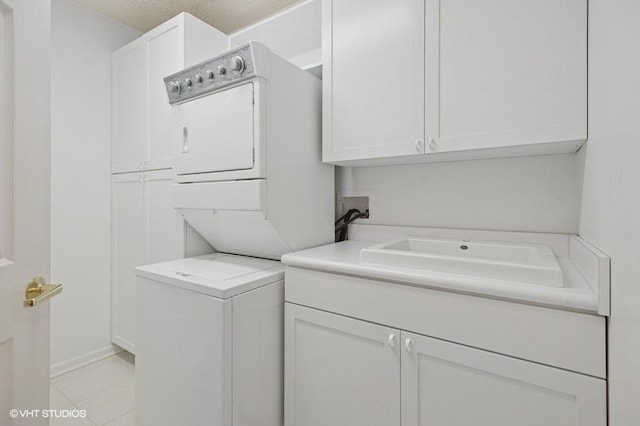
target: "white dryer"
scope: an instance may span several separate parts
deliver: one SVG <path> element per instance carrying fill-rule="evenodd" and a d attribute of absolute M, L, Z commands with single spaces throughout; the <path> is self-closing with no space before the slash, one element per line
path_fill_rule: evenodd
<path fill-rule="evenodd" d="M 136 395 L 138 426 L 281 426 L 283 422 L 283 270 L 278 259 L 285 253 L 334 242 L 334 168 L 321 163 L 321 81 L 270 52 L 266 47 L 253 42 L 164 79 L 173 106 L 175 182 L 173 186 L 173 203 L 177 211 L 220 253 L 137 268 L 136 308 L 137 314 Z"/>
<path fill-rule="evenodd" d="M 218 251 L 279 260 L 282 254 L 334 242 L 334 167 L 321 162 L 321 81 L 276 55 L 259 43 L 253 42 L 225 54 L 165 78 L 169 99 L 173 106 L 174 132 L 174 164 L 176 176 L 173 192 L 174 208 Z"/>

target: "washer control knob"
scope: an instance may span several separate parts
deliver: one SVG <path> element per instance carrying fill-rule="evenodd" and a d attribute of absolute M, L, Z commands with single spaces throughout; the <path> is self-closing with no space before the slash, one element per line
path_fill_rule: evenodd
<path fill-rule="evenodd" d="M 209 80 L 213 80 L 215 75 L 213 70 L 207 70 L 206 75 L 207 73 L 207 77 Z"/>
<path fill-rule="evenodd" d="M 219 75 L 223 75 L 226 74 L 226 68 L 224 66 L 220 65 L 217 67 L 217 71 Z"/>
<path fill-rule="evenodd" d="M 202 84 L 203 80 L 203 78 L 200 74 L 196 74 L 195 76 L 195 80 L 198 84 Z"/>
<path fill-rule="evenodd" d="M 184 80 L 184 84 L 186 88 L 191 88 L 193 84 L 191 78 L 185 78 Z"/>
<path fill-rule="evenodd" d="M 243 57 L 239 55 L 235 55 L 237 56 L 232 57 L 230 61 L 230 66 L 232 70 L 238 73 L 242 73 L 245 69 L 245 62 Z"/>
<path fill-rule="evenodd" d="M 182 89 L 179 81 L 175 80 L 168 83 L 168 87 L 171 92 L 175 94 L 180 94 Z"/>

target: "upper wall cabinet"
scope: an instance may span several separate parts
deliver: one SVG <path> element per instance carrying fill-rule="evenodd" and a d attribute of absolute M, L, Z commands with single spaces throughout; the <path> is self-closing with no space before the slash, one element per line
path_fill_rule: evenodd
<path fill-rule="evenodd" d="M 385 2 L 381 1 L 323 0 L 324 128 L 323 153 L 324 161 L 343 165 L 368 165 L 575 152 L 587 138 L 587 0 L 434 0 Z"/>
<path fill-rule="evenodd" d="M 359 159 L 420 155 L 424 154 L 424 33 L 424 0 L 324 0 L 322 7 L 323 108 L 323 161 L 338 164 Z"/>
<path fill-rule="evenodd" d="M 118 50 L 113 55 L 112 67 L 113 83 L 113 129 L 112 172 L 117 173 L 168 168 L 172 167 L 171 117 L 171 108 L 168 101 L 163 79 L 173 73 L 222 53 L 227 50 L 228 43 L 226 35 L 189 14 L 182 13 L 145 34 L 140 38 Z"/>

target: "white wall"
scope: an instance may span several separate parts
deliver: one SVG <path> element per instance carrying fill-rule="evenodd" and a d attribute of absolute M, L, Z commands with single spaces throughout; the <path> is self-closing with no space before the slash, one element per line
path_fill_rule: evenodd
<path fill-rule="evenodd" d="M 302 69 L 308 69 L 321 65 L 321 0 L 303 0 L 277 13 L 229 35 L 229 45 L 231 49 L 255 40 L 259 41 L 270 48 L 272 52 L 285 58 Z"/>
<path fill-rule="evenodd" d="M 110 134 L 111 108 L 111 52 L 137 37 L 140 33 L 118 22 L 68 0 L 52 0 L 51 123 L 52 140 L 51 207 L 51 280 L 64 284 L 64 293 L 53 301 L 51 318 L 52 330 L 51 355 L 52 373 L 59 372 L 113 352 L 110 340 Z"/>
<path fill-rule="evenodd" d="M 370 193 L 371 223 L 394 225 L 541 232 L 577 233 L 582 174 L 581 159 L 576 154 L 517 158 L 512 158 L 400 166 L 361 168 L 353 168 L 351 178 L 337 179 L 339 192 Z"/>
<path fill-rule="evenodd" d="M 640 238 L 640 2 L 636 0 L 590 0 L 589 103 L 589 141 L 586 151 L 583 200 L 580 225 L 580 234 L 612 257 L 611 282 L 611 315 L 609 323 L 609 360 L 610 426 L 640 425 L 640 249 L 638 245 Z"/>

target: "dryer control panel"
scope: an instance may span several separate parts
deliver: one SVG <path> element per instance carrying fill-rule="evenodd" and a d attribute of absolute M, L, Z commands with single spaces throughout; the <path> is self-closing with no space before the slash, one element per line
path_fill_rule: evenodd
<path fill-rule="evenodd" d="M 215 58 L 208 60 L 169 76 L 164 79 L 170 104 L 180 103 L 206 94 L 251 78 L 256 77 L 252 44 L 235 49 Z"/>

